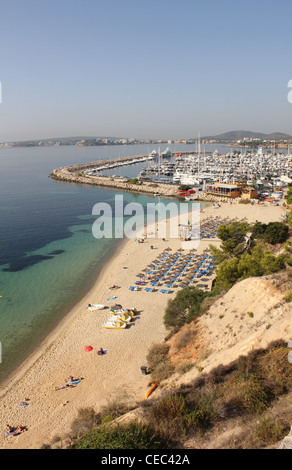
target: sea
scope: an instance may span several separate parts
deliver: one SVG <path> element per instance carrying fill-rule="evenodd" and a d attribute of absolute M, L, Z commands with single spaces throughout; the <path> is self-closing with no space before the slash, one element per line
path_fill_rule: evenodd
<path fill-rule="evenodd" d="M 94 238 L 92 228 L 97 215 L 92 215 L 93 206 L 99 202 L 108 203 L 113 209 L 115 194 L 123 194 L 124 203 L 137 202 L 146 207 L 148 202 L 158 202 L 156 197 L 127 192 L 119 193 L 112 189 L 106 189 L 93 186 L 61 182 L 50 178 L 50 174 L 53 169 L 68 165 L 134 155 L 147 155 L 154 149 L 164 151 L 162 146 L 137 144 L 93 147 L 62 146 L 0 148 L 0 384 L 4 382 L 28 357 L 57 326 L 70 311 L 91 289 L 103 267 L 115 254 L 123 242 L 123 238 Z M 135 178 L 146 164 L 142 163 L 112 170 L 114 174 Z M 191 145 L 167 145 L 171 150 L 179 152 L 195 150 Z M 228 148 L 216 146 L 220 154 L 229 152 Z M 209 145 L 205 149 L 211 152 L 215 151 L 215 146 Z M 160 198 L 161 202 L 169 202 L 169 199 Z"/>

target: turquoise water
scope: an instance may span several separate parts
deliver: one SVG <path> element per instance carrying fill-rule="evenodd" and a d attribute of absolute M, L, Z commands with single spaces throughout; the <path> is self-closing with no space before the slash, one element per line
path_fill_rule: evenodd
<path fill-rule="evenodd" d="M 92 234 L 92 225 L 97 217 L 92 215 L 92 207 L 99 202 L 107 202 L 113 207 L 115 194 L 124 194 L 124 203 L 137 202 L 145 206 L 149 202 L 157 202 L 157 198 L 129 193 L 117 193 L 113 190 L 89 186 L 58 182 L 48 177 L 51 171 L 55 168 L 69 164 L 93 161 L 115 157 L 148 153 L 148 146 L 137 145 L 131 146 L 86 148 L 72 147 L 56 147 L 0 149 L 0 297 L 0 338 L 2 349 L 2 361 L 0 365 L 0 381 L 4 380 L 31 353 L 70 310 L 90 289 L 104 265 L 115 254 L 123 239 L 95 239 Z M 133 165 L 126 168 L 127 176 L 134 177 L 141 169 Z"/>

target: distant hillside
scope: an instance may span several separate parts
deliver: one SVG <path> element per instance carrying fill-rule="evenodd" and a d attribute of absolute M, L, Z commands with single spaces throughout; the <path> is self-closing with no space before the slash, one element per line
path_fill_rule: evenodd
<path fill-rule="evenodd" d="M 225 141 L 235 141 L 240 140 L 244 138 L 258 138 L 264 140 L 282 140 L 292 139 L 292 136 L 281 132 L 276 132 L 269 134 L 260 133 L 249 131 L 237 130 L 239 131 L 232 131 L 213 136 L 202 137 L 205 139 L 211 139 Z"/>

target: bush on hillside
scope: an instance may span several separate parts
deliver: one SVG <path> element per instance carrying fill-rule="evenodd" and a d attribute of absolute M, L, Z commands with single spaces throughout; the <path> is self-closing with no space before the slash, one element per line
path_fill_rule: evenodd
<path fill-rule="evenodd" d="M 287 224 L 280 222 L 271 222 L 268 224 L 264 224 L 257 222 L 252 228 L 253 237 L 257 239 L 261 239 L 267 243 L 271 244 L 275 244 L 282 243 L 286 241 L 289 235 L 289 227 Z"/>
<path fill-rule="evenodd" d="M 160 437 L 159 433 L 154 431 L 149 426 L 134 421 L 126 425 L 114 426 L 101 426 L 89 432 L 75 444 L 72 448 L 77 449 L 155 449 L 161 449 L 166 448 L 166 442 Z"/>
<path fill-rule="evenodd" d="M 253 350 L 248 354 L 240 357 L 228 365 L 220 365 L 207 374 L 203 372 L 191 383 L 181 385 L 175 392 L 157 400 L 150 406 L 144 407 L 144 415 L 151 427 L 162 434 L 165 440 L 176 438 L 184 439 L 190 436 L 205 433 L 214 426 L 217 422 L 240 417 L 246 420 L 255 417 L 261 417 L 276 400 L 292 391 L 292 367 L 287 358 L 289 350 L 285 341 L 280 340 L 270 343 L 266 349 Z M 256 434 L 261 435 L 268 442 L 275 441 L 281 437 L 281 433 L 274 426 L 270 433 L 265 426 L 255 429 Z"/>
<path fill-rule="evenodd" d="M 223 261 L 219 266 L 216 272 L 216 276 L 215 287 L 224 290 L 228 290 L 236 283 L 249 277 L 256 277 L 271 274 L 279 271 L 285 269 L 285 262 L 286 256 L 283 254 L 276 256 L 269 250 L 268 250 L 264 244 L 259 244 L 252 249 L 251 254 L 244 254 L 238 257 Z"/>
<path fill-rule="evenodd" d="M 165 312 L 164 319 L 164 323 L 167 328 L 181 327 L 187 322 L 192 320 L 196 318 L 200 312 L 200 308 L 203 301 L 210 293 L 201 290 L 194 287 L 186 287 L 177 293 L 174 299 L 169 299 Z"/>

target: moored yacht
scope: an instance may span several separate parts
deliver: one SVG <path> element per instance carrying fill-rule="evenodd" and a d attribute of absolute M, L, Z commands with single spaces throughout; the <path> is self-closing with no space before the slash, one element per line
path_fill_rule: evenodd
<path fill-rule="evenodd" d="M 173 155 L 172 154 L 169 148 L 167 146 L 166 150 L 165 150 L 161 153 L 161 157 L 164 158 L 169 158 Z"/>

